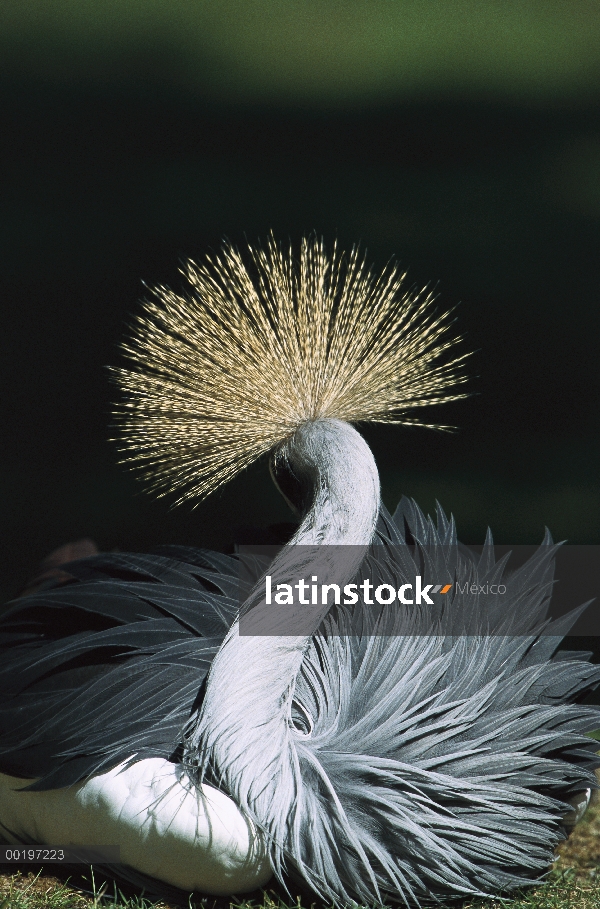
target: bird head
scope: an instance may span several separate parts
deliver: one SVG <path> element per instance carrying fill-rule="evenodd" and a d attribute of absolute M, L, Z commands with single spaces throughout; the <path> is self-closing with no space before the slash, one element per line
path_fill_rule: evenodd
<path fill-rule="evenodd" d="M 314 237 L 303 240 L 297 257 L 270 238 L 266 247 L 249 247 L 245 258 L 229 244 L 200 264 L 189 261 L 183 270 L 188 288 L 180 294 L 163 286 L 154 288 L 135 321 L 129 338 L 122 347 L 129 364 L 112 371 L 123 395 L 116 411 L 122 460 L 140 470 L 158 495 L 175 490 L 181 500 L 203 498 L 261 456 L 271 452 L 271 473 L 290 506 L 301 511 L 311 494 L 291 441 L 302 439 L 302 425 L 331 418 L 350 423 L 375 422 L 426 425 L 413 415 L 419 408 L 463 397 L 465 354 L 446 356 L 460 339 L 450 332 L 450 313 L 436 311 L 434 295 L 426 288 L 420 291 L 407 285 L 406 276 L 393 261 L 378 275 L 356 247 L 346 256 L 335 245 L 329 254 L 322 241 Z"/>

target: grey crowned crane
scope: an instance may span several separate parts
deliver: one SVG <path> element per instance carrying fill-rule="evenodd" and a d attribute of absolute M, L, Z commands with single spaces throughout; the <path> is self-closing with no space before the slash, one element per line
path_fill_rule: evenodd
<path fill-rule="evenodd" d="M 61 574 L 8 606 L 0 621 L 0 836 L 8 843 L 120 845 L 123 877 L 169 899 L 190 891 L 219 895 L 250 892 L 275 876 L 286 886 L 295 881 L 337 905 L 391 901 L 412 905 L 464 896 L 504 893 L 540 879 L 553 859 L 555 848 L 586 805 L 599 761 L 587 733 L 600 726 L 600 710 L 580 702 L 600 681 L 600 670 L 585 654 L 560 652 L 557 647 L 580 611 L 553 623 L 547 618 L 555 548 L 548 534 L 532 560 L 514 572 L 495 560 L 490 534 L 480 556 L 458 545 L 454 524 L 439 507 L 435 523 L 405 498 L 392 517 L 382 505 L 374 456 L 352 422 L 411 423 L 414 408 L 460 398 L 464 356 L 449 358 L 448 317 L 433 312 L 431 294 L 406 291 L 404 278 L 392 264 L 377 278 L 355 249 L 347 258 L 313 238 L 303 242 L 298 262 L 271 239 L 266 248 L 250 249 L 250 267 L 231 246 L 186 271 L 190 290 L 183 296 L 159 286 L 145 305 L 124 348 L 130 364 L 115 373 L 123 394 L 118 414 L 126 459 L 141 467 L 157 491 L 178 490 L 181 499 L 205 496 L 261 455 L 270 453 L 273 479 L 299 516 L 299 528 L 266 568 L 256 568 L 256 583 L 239 607 L 240 557 L 169 545 L 149 554 L 97 554 L 69 563 Z M 504 596 L 474 596 L 466 582 L 442 597 L 438 589 L 420 605 L 320 602 L 314 598 L 273 608 L 266 595 L 265 573 L 278 590 L 293 578 L 317 578 L 333 587 L 377 575 L 393 591 L 442 578 L 505 585 Z"/>

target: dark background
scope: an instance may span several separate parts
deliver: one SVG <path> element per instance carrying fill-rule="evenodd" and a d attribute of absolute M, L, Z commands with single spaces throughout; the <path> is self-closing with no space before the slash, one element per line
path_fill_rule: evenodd
<path fill-rule="evenodd" d="M 195 509 L 152 499 L 118 462 L 109 427 L 114 397 L 105 365 L 120 363 L 118 344 L 147 282 L 182 287 L 177 265 L 188 256 L 199 258 L 226 237 L 239 244 L 274 234 L 284 240 L 315 231 L 348 247 L 360 240 L 378 268 L 395 255 L 416 284 L 438 283 L 441 305 L 458 307 L 458 327 L 472 350 L 470 398 L 426 415 L 459 426 L 457 434 L 374 426 L 363 429 L 380 465 L 385 503 L 392 508 L 404 492 L 429 509 L 437 497 L 455 516 L 464 542 L 480 542 L 489 523 L 500 543 L 537 543 L 547 524 L 556 539 L 600 544 L 598 412 L 600 181 L 600 14 L 596 3 L 470 3 L 258 2 L 29 2 L 9 0 L 0 13 L 0 284 L 1 304 L 0 592 L 2 601 L 17 593 L 42 557 L 67 541 L 90 535 L 102 548 L 139 549 L 167 541 L 227 547 L 238 524 L 263 525 L 288 518 L 261 462 Z"/>

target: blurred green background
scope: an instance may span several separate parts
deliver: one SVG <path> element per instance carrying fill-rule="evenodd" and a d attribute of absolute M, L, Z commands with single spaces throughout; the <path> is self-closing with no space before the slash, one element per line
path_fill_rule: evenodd
<path fill-rule="evenodd" d="M 103 548 L 140 549 L 165 541 L 228 547 L 239 524 L 265 525 L 288 518 L 260 463 L 194 510 L 151 499 L 117 461 L 110 437 L 111 390 L 105 365 L 119 363 L 118 344 L 147 282 L 181 287 L 177 264 L 188 256 L 199 257 L 226 237 L 238 244 L 274 233 L 295 242 L 312 229 L 347 246 L 360 241 L 377 267 L 395 255 L 416 284 L 437 283 L 442 305 L 459 305 L 458 325 L 473 350 L 471 398 L 430 415 L 460 427 L 454 435 L 389 427 L 364 428 L 381 470 L 384 498 L 390 508 L 404 492 L 429 509 L 437 497 L 456 516 L 463 541 L 480 542 L 489 523 L 499 543 L 538 543 L 547 523 L 556 538 L 581 543 L 600 543 L 598 348 L 600 249 L 600 9 L 598 2 L 343 0 L 218 0 L 140 0 L 4 1 L 0 6 L 0 250 L 2 414 L 0 465 L 0 595 L 14 596 L 41 558 L 58 545 L 87 534 Z"/>

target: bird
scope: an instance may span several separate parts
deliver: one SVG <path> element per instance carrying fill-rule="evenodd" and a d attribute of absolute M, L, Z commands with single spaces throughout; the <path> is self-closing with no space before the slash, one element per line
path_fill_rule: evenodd
<path fill-rule="evenodd" d="M 271 234 L 265 246 L 224 247 L 184 266 L 185 292 L 158 285 L 143 304 L 122 347 L 126 363 L 111 372 L 121 395 L 114 414 L 120 461 L 138 471 L 153 493 L 196 504 L 258 459 L 267 458 L 272 479 L 298 520 L 290 540 L 266 554 L 251 550 L 226 554 L 168 543 L 147 553 L 98 553 L 89 541 L 67 550 L 49 573 L 6 607 L 0 618 L 0 837 L 8 844 L 119 845 L 121 864 L 104 867 L 150 893 L 175 901 L 190 892 L 220 896 L 251 892 L 275 879 L 338 906 L 392 902 L 407 906 L 508 893 L 543 879 L 559 843 L 586 809 L 599 761 L 589 732 L 600 727 L 600 709 L 581 702 L 600 682 L 590 654 L 558 649 L 587 603 L 559 619 L 548 618 L 557 547 L 548 533 L 528 563 L 514 570 L 496 556 L 490 531 L 479 554 L 459 543 L 454 520 L 438 505 L 433 518 L 404 496 L 393 515 L 383 506 L 375 458 L 355 424 L 377 422 L 448 428 L 419 421 L 415 410 L 466 397 L 467 370 L 451 312 L 439 312 L 431 289 L 415 290 L 394 260 L 377 273 L 357 246 L 348 255 L 314 235 L 284 249 Z"/>

